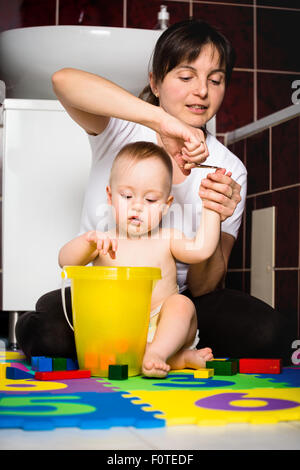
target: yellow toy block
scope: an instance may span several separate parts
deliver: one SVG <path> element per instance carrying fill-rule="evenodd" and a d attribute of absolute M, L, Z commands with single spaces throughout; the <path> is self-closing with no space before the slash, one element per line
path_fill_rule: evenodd
<path fill-rule="evenodd" d="M 214 369 L 212 369 L 200 368 L 194 372 L 194 378 L 208 378 L 213 376 L 214 374 Z"/>

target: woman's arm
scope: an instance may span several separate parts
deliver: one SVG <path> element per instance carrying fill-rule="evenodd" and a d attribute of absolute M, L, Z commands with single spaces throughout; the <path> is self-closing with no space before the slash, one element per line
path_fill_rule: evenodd
<path fill-rule="evenodd" d="M 225 279 L 230 254 L 236 239 L 231 235 L 225 232 L 221 232 L 220 240 L 214 253 L 210 258 L 200 263 L 190 265 L 189 268 L 187 278 L 187 282 L 189 289 L 194 297 L 196 297 L 211 292 L 216 289 L 222 287 Z"/>
<path fill-rule="evenodd" d="M 200 164 L 207 158 L 208 152 L 203 131 L 192 127 L 165 112 L 162 108 L 148 103 L 136 97 L 117 85 L 97 75 L 71 68 L 65 68 L 54 73 L 52 77 L 53 88 L 56 95 L 71 117 L 90 134 L 99 134 L 104 130 L 108 123 L 110 116 L 138 123 L 152 129 L 159 134 L 166 150 L 178 163 L 182 167 L 185 162 L 182 158 L 182 151 L 197 153 L 195 160 Z M 189 174 L 190 170 L 181 169 L 185 174 Z"/>
<path fill-rule="evenodd" d="M 188 286 L 193 296 L 198 296 L 203 295 L 216 289 L 223 286 L 227 270 L 230 255 L 236 239 L 231 235 L 225 232 L 221 232 L 221 236 L 217 248 L 212 257 L 200 263 L 192 265 L 189 268 L 187 279 Z M 232 216 L 237 206 L 241 200 L 241 185 L 232 179 L 230 171 L 226 174 L 222 169 L 207 175 L 207 177 L 201 181 L 200 189 L 199 193 L 202 199 L 203 207 L 213 210 L 219 214 L 221 221 L 225 221 L 228 217 Z"/>

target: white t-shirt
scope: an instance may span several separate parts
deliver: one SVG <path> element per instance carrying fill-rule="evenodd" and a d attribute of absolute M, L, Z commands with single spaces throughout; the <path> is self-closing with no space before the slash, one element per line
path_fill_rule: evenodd
<path fill-rule="evenodd" d="M 121 148 L 126 144 L 137 141 L 148 141 L 157 143 L 156 133 L 151 129 L 138 124 L 114 118 L 111 118 L 104 132 L 96 136 L 88 136 L 92 152 L 92 164 L 85 196 L 81 220 L 80 233 L 96 229 L 102 231 L 107 230 L 110 223 L 111 217 L 107 203 L 106 188 L 108 184 L 111 167 L 114 159 Z M 174 201 L 168 213 L 162 221 L 163 226 L 172 226 L 185 233 L 186 237 L 193 237 L 200 222 L 202 207 L 202 202 L 198 194 L 201 181 L 212 169 L 195 168 L 183 182 L 172 186 L 172 193 Z M 213 136 L 208 134 L 206 141 L 209 152 L 209 156 L 204 163 L 224 168 L 232 173 L 232 178 L 241 185 L 241 200 L 232 216 L 224 221 L 221 226 L 222 231 L 230 234 L 236 238 L 244 209 L 247 189 L 247 171 L 242 162 Z M 188 265 L 177 262 L 177 280 L 180 292 L 186 289 L 186 280 Z"/>

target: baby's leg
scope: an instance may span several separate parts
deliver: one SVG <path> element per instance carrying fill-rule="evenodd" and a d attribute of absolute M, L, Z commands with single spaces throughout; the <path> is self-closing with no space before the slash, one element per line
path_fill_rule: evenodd
<path fill-rule="evenodd" d="M 152 343 L 148 344 L 144 356 L 142 369 L 144 374 L 148 376 L 159 377 L 164 377 L 170 369 L 189 367 L 196 368 L 203 367 L 206 361 L 212 358 L 211 350 L 207 348 L 192 351 L 187 349 L 193 343 L 197 329 L 197 320 L 194 305 L 191 300 L 181 294 L 176 294 L 169 297 L 164 303 L 161 310 L 158 326 Z"/>

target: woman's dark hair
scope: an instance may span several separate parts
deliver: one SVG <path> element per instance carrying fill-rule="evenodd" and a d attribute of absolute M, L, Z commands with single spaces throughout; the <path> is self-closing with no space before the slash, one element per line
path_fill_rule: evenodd
<path fill-rule="evenodd" d="M 231 76 L 235 61 L 235 52 L 229 41 L 217 30 L 204 21 L 199 19 L 190 19 L 176 23 L 163 32 L 157 42 L 153 53 L 152 66 L 152 70 L 153 78 L 156 83 L 162 82 L 167 73 L 173 69 L 183 61 L 192 62 L 197 59 L 201 50 L 204 45 L 211 44 L 216 48 L 220 56 L 220 64 L 225 65 L 225 80 L 226 86 L 228 86 Z M 159 101 L 151 91 L 150 84 L 140 93 L 140 98 L 153 104 L 158 105 Z"/>

